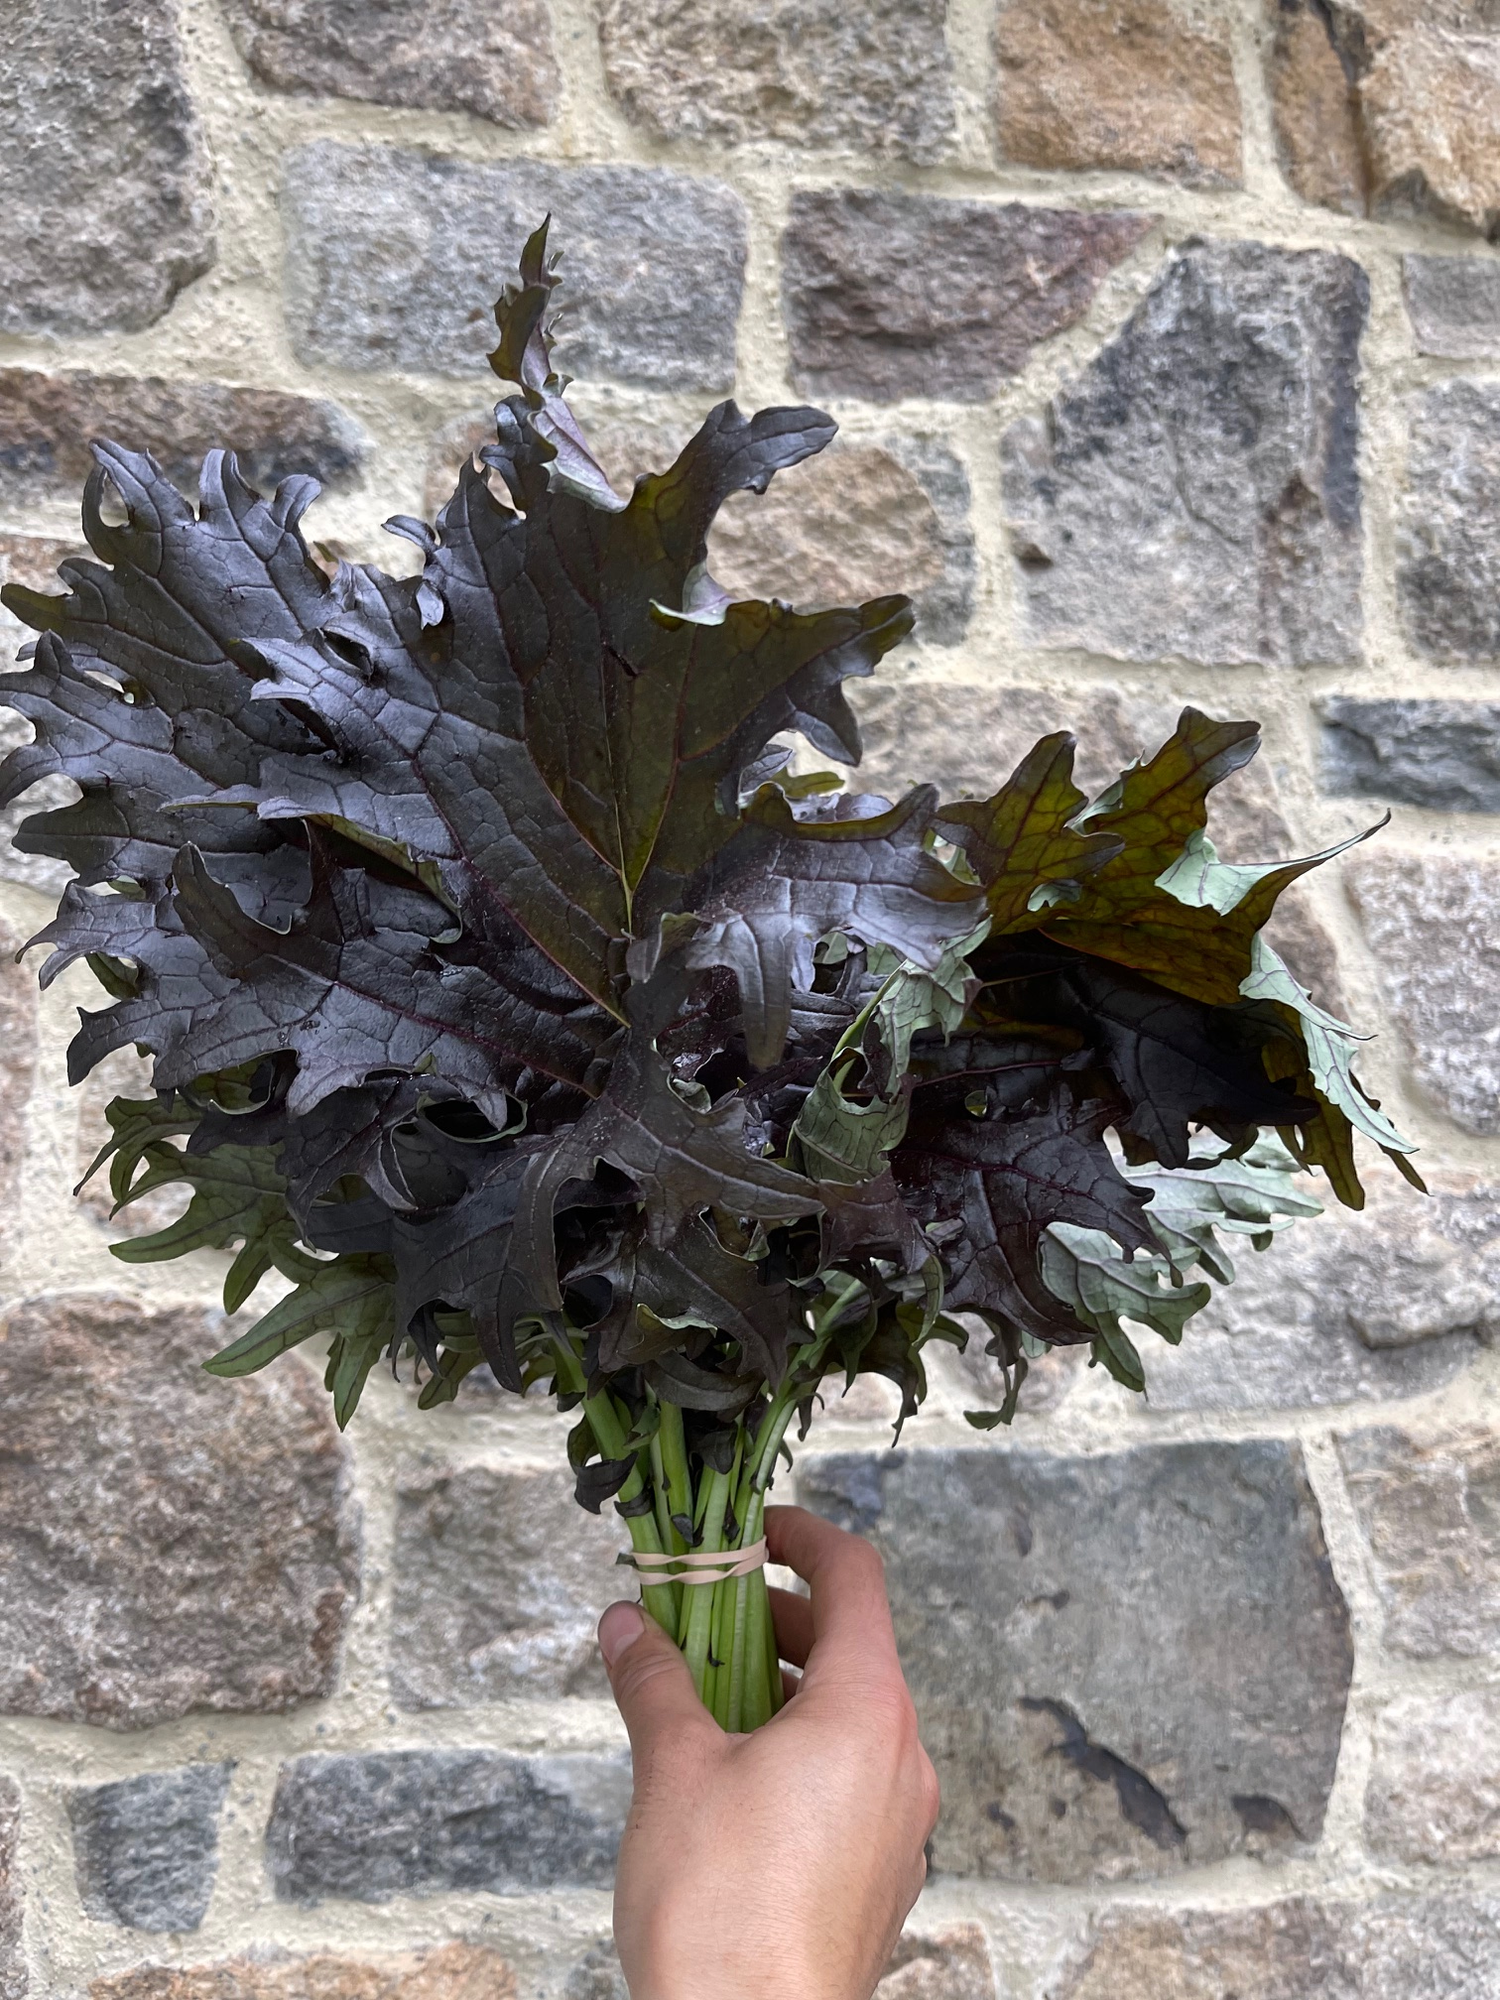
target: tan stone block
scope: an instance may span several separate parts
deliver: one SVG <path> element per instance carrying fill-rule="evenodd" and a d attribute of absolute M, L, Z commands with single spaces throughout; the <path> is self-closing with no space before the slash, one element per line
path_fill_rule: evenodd
<path fill-rule="evenodd" d="M 1195 185 L 1236 185 L 1241 178 L 1240 111 L 1229 46 L 1222 28 L 1195 19 L 1191 12 L 1166 0 L 1010 0 L 999 12 L 995 37 L 998 66 L 997 123 L 1001 155 L 1020 164 L 1059 169 L 1117 168 L 1157 175 Z"/>
<path fill-rule="evenodd" d="M 1500 35 L 1457 35 L 1423 24 L 1393 37 L 1376 56 L 1360 87 L 1374 210 L 1381 213 L 1427 212 L 1490 236 L 1500 225 Z"/>
<path fill-rule="evenodd" d="M 365 1958 L 323 1952 L 295 1958 L 241 1958 L 188 1967 L 147 1966 L 92 1981 L 88 2000 L 516 2000 L 518 1989 L 512 1967 L 493 1948 L 455 1941 L 426 1952 Z"/>
<path fill-rule="evenodd" d="M 1366 207 L 1366 173 L 1359 132 L 1359 106 L 1350 77 L 1327 32 L 1324 17 L 1310 0 L 1270 0 L 1277 17 L 1271 60 L 1275 132 L 1284 172 L 1293 189 L 1307 201 L 1360 216 Z"/>
<path fill-rule="evenodd" d="M 1374 1853 L 1390 1860 L 1451 1864 L 1500 1857 L 1500 1690 L 1491 1688 L 1436 1695 L 1410 1694 L 1393 1700 L 1375 1721 L 1372 1764 L 1365 1798 L 1365 1831 Z"/>
<path fill-rule="evenodd" d="M 1385 1614 L 1384 1644 L 1392 1650 L 1423 1659 L 1447 1655 L 1486 1657 L 1500 1650 L 1500 1436 L 1470 1429 L 1427 1443 L 1391 1426 L 1346 1435 L 1337 1441 L 1346 1479 L 1366 1540 Z"/>
<path fill-rule="evenodd" d="M 888 1967 L 876 1988 L 876 2000 L 995 2000 L 995 1974 L 983 1926 L 970 1921 L 933 1935 L 906 1934 L 899 1940 Z"/>
<path fill-rule="evenodd" d="M 1314 2000 L 1496 2000 L 1500 1993 L 1500 1958 L 1494 1949 L 1499 1904 L 1487 1897 L 1391 1895 L 1366 1904 L 1293 1898 L 1258 1908 L 1156 1911 L 1124 1908 L 1104 1912 L 1082 1958 L 1046 1989 L 1048 2000 Z"/>
<path fill-rule="evenodd" d="M 316 1376 L 294 1360 L 239 1382 L 207 1376 L 200 1366 L 228 1337 L 222 1316 L 192 1309 L 151 1312 L 126 1299 L 82 1295 L 24 1301 L 0 1321 L 0 1405 L 5 1414 L 5 1477 L 0 1482 L 0 1713 L 47 1716 L 118 1729 L 143 1728 L 198 1708 L 265 1713 L 332 1693 L 358 1582 L 358 1517 L 350 1490 L 349 1459 Z"/>

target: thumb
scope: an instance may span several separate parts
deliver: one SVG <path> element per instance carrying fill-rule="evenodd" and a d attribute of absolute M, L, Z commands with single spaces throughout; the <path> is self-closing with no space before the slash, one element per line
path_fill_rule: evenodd
<path fill-rule="evenodd" d="M 608 1607 L 599 1624 L 599 1642 L 614 1696 L 629 1735 L 635 1767 L 639 1774 L 659 1746 L 670 1740 L 679 1743 L 686 1732 L 715 1726 L 699 1699 L 686 1661 L 675 1643 L 636 1603 L 620 1602 Z"/>

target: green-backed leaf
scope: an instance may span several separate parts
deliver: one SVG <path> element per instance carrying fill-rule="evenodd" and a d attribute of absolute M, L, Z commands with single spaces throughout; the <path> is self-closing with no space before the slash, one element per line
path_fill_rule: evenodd
<path fill-rule="evenodd" d="M 1240 989 L 1246 998 L 1271 1003 L 1297 1029 L 1306 1052 L 1308 1069 L 1319 1097 L 1342 1113 L 1351 1125 L 1392 1155 L 1405 1155 L 1416 1150 L 1415 1143 L 1405 1138 L 1352 1074 L 1352 1058 L 1361 1036 L 1316 1005 L 1263 936 L 1253 939 L 1251 968 Z"/>
<path fill-rule="evenodd" d="M 321 1332 L 332 1332 L 346 1342 L 389 1341 L 392 1333 L 393 1272 L 388 1259 L 346 1255 L 319 1267 L 257 1321 L 254 1327 L 202 1365 L 209 1373 L 229 1377 L 252 1374 L 286 1351 Z"/>

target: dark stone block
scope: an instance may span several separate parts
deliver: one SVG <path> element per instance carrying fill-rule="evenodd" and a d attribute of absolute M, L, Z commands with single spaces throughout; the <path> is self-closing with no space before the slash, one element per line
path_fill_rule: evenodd
<path fill-rule="evenodd" d="M 282 1766 L 267 1834 L 267 1855 L 277 1898 L 310 1905 L 331 1897 L 381 1903 L 398 1894 L 464 1890 L 516 1891 L 561 1886 L 609 1887 L 630 1796 L 629 1759 L 582 1754 L 534 1757 L 479 1750 L 442 1750 L 306 1756 Z"/>
<path fill-rule="evenodd" d="M 227 1762 L 146 1774 L 97 1787 L 73 1790 L 68 1797 L 76 1876 L 84 1909 L 94 1919 L 152 1932 L 184 1932 L 198 1928 L 208 1908 L 218 1868 L 218 1824 L 233 1765 Z"/>
<path fill-rule="evenodd" d="M 1412 699 L 1363 700 L 1331 696 L 1320 705 L 1323 722 L 1320 782 L 1330 794 L 1390 800 L 1443 811 L 1500 812 L 1500 703 Z"/>
<path fill-rule="evenodd" d="M 1172 259 L 1119 334 L 1103 348 L 1077 383 L 1055 396 L 1045 417 L 1021 419 L 1004 437 L 1004 488 L 1026 624 L 1034 644 L 1131 660 L 1299 665 L 1355 659 L 1361 650 L 1361 501 L 1357 469 L 1359 345 L 1368 309 L 1368 279 L 1352 260 L 1324 251 L 1287 251 L 1251 241 L 1191 245 Z"/>
<path fill-rule="evenodd" d="M 95 467 L 89 444 L 102 436 L 153 455 L 176 484 L 195 496 L 203 456 L 215 446 L 234 450 L 243 476 L 267 493 L 289 474 L 308 474 L 333 489 L 351 485 L 361 471 L 369 443 L 356 424 L 332 402 L 274 390 L 150 377 L 102 376 L 84 372 L 52 375 L 27 368 L 0 369 L 0 499 L 22 504 L 64 493 L 71 499 Z"/>
<path fill-rule="evenodd" d="M 847 189 L 796 192 L 783 242 L 783 296 L 795 378 L 808 393 L 862 397 L 883 403 L 914 396 L 978 402 L 1023 368 L 1034 347 L 1082 317 L 1105 277 L 1152 227 L 1152 217 L 1129 212 L 1092 213 L 950 200 L 897 192 Z"/>
<path fill-rule="evenodd" d="M 1158 1446 L 1081 1458 L 1006 1449 L 918 1450 L 823 1456 L 805 1462 L 798 1488 L 807 1505 L 867 1534 L 884 1556 L 902 1659 L 945 1796 L 933 1851 L 939 1871 L 1061 1882 L 1166 1874 L 1244 1851 L 1316 1842 L 1333 1780 L 1352 1665 L 1348 1615 L 1327 1561 L 1320 1520 L 1295 1444 L 1262 1440 Z"/>

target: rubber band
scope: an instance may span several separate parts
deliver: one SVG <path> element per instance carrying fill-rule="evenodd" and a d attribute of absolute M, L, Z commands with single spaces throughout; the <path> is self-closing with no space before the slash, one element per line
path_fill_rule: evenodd
<path fill-rule="evenodd" d="M 712 1584 L 749 1575 L 767 1562 L 767 1541 L 763 1538 L 745 1548 L 718 1552 L 692 1551 L 677 1555 L 661 1552 L 635 1552 L 621 1556 L 620 1561 L 641 1573 L 648 1582 L 678 1582 L 688 1586 Z"/>

